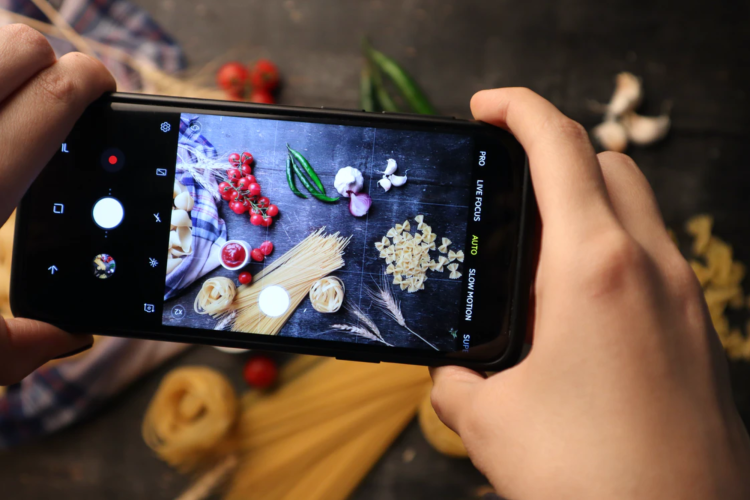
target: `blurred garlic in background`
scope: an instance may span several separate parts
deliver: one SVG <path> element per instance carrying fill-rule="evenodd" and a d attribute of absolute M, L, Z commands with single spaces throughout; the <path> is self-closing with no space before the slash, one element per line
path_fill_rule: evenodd
<path fill-rule="evenodd" d="M 608 105 L 596 105 L 595 109 L 604 111 L 604 122 L 599 125 L 592 130 L 592 137 L 607 151 L 624 152 L 629 143 L 641 146 L 650 145 L 664 138 L 668 133 L 671 123 L 668 111 L 664 111 L 662 115 L 653 117 L 639 115 L 634 111 L 640 104 L 643 98 L 641 79 L 628 72 L 622 72 L 617 75 L 615 90 Z"/>
<path fill-rule="evenodd" d="M 627 148 L 628 142 L 628 134 L 624 126 L 618 122 L 613 120 L 609 120 L 602 123 L 593 129 L 592 134 L 595 140 L 605 149 L 609 151 L 622 152 Z"/>

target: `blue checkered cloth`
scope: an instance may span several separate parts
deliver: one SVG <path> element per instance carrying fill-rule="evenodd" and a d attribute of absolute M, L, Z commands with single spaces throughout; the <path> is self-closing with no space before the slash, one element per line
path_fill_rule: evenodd
<path fill-rule="evenodd" d="M 167 72 L 175 72 L 186 68 L 185 59 L 181 48 L 170 36 L 166 34 L 147 12 L 127 1 L 121 0 L 50 0 L 53 5 L 74 30 L 85 37 L 125 51 L 137 60 L 149 62 Z M 118 81 L 119 90 L 124 91 L 143 89 L 143 83 L 138 73 L 117 59 L 100 52 L 99 57 Z M 0 7 L 25 16 L 45 22 L 49 22 L 45 15 L 29 0 L 0 0 Z M 69 42 L 53 37 L 48 38 L 58 56 L 76 50 Z M 0 13 L 0 24 L 3 17 Z"/>
<path fill-rule="evenodd" d="M 61 429 L 91 414 L 109 399 L 145 373 L 186 348 L 180 344 L 120 338 L 99 338 L 92 349 L 84 354 L 40 368 L 21 382 L 8 388 L 4 395 L 0 396 L 0 450 Z M 153 20 L 146 12 L 130 3 L 122 0 L 60 0 L 51 2 L 75 30 L 87 37 L 125 50 L 139 60 L 146 60 L 166 71 L 174 71 L 185 67 L 181 49 Z M 102 54 L 102 60 L 117 78 L 121 90 L 141 89 L 142 84 L 138 75 L 130 68 Z M 214 238 L 212 234 L 227 236 L 222 224 L 210 216 L 205 216 L 201 207 L 198 219 L 193 219 L 199 238 L 203 240 Z M 40 20 L 47 21 L 46 17 L 28 0 L 0 0 L 0 7 Z M 190 132 L 181 136 L 182 148 L 190 145 L 202 154 L 210 155 L 213 147 L 192 128 Z M 50 38 L 58 56 L 74 49 L 66 42 Z M 189 179 L 183 174 L 181 181 L 195 189 Z M 0 12 L 0 24 L 5 19 Z M 198 190 L 198 201 L 203 198 Z M 189 120 L 185 126 L 190 129 Z"/>
<path fill-rule="evenodd" d="M 218 159 L 218 154 L 212 144 L 201 134 L 200 117 L 189 118 L 184 116 L 181 118 L 176 171 L 176 179 L 187 188 L 195 202 L 191 215 L 193 240 L 191 254 L 181 258 L 181 263 L 167 275 L 164 298 L 165 301 L 175 296 L 182 290 L 220 265 L 220 249 L 227 239 L 226 223 L 219 216 L 217 202 L 213 194 L 218 192 L 218 185 L 215 177 L 204 169 L 205 162 Z M 201 183 L 196 182 L 195 175 L 200 175 Z"/>

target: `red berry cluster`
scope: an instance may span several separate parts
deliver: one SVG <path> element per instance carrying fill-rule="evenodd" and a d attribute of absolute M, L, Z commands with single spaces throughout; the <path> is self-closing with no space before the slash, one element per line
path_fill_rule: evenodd
<path fill-rule="evenodd" d="M 226 171 L 227 181 L 221 182 L 218 187 L 220 196 L 229 203 L 229 208 L 238 214 L 250 213 L 250 221 L 252 225 L 267 227 L 272 225 L 273 219 L 279 212 L 278 207 L 270 203 L 269 197 L 261 196 L 261 187 L 252 173 L 253 156 L 247 152 L 233 153 L 229 156 L 229 163 L 233 166 Z"/>

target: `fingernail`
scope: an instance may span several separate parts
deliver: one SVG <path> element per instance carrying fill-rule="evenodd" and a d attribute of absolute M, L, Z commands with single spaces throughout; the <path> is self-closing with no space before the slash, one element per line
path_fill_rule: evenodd
<path fill-rule="evenodd" d="M 87 345 L 74 350 L 54 358 L 55 360 L 67 358 L 78 354 L 86 351 L 92 347 L 94 343 Z"/>

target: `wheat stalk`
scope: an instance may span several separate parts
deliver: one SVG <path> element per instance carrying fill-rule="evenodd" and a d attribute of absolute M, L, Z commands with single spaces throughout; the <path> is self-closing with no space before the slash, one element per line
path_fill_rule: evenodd
<path fill-rule="evenodd" d="M 377 291 L 368 287 L 365 289 L 375 305 L 381 309 L 389 316 L 401 326 L 434 349 L 439 350 L 438 348 L 426 340 L 407 326 L 406 322 L 400 307 L 400 302 L 397 302 L 393 295 L 389 284 L 387 283 L 385 274 L 383 274 L 382 285 L 375 284 Z"/>
<path fill-rule="evenodd" d="M 337 330 L 346 331 L 365 338 L 383 343 L 387 346 L 394 347 L 387 342 L 381 337 L 377 335 L 362 327 L 348 324 L 335 324 L 330 327 Z"/>

